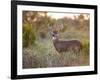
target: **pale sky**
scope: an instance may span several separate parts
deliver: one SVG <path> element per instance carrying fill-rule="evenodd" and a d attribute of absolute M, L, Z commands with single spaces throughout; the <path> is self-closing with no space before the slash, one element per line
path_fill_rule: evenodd
<path fill-rule="evenodd" d="M 60 18 L 67 17 L 73 19 L 74 19 L 75 14 L 77 16 L 81 14 L 68 13 L 51 13 L 49 12 L 46 14 L 52 18 L 59 19 Z M 86 17 L 85 16 L 85 18 L 86 18 Z"/>

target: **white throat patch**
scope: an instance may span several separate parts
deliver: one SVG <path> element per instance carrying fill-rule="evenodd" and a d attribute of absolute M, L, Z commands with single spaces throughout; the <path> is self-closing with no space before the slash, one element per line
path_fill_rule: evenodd
<path fill-rule="evenodd" d="M 53 40 L 57 39 L 55 38 L 57 37 L 52 37 Z"/>

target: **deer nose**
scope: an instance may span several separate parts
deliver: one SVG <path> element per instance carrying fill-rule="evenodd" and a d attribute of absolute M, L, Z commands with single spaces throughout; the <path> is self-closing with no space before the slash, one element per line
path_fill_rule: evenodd
<path fill-rule="evenodd" d="M 53 33 L 52 36 L 55 36 Z"/>

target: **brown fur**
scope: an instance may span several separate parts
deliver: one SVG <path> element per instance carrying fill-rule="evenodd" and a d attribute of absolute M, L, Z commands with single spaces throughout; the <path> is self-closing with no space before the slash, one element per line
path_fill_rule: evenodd
<path fill-rule="evenodd" d="M 79 52 L 81 48 L 81 44 L 80 41 L 76 40 L 64 41 L 54 40 L 53 42 L 56 50 L 60 53 L 60 52 L 64 52 L 69 51 Z"/>

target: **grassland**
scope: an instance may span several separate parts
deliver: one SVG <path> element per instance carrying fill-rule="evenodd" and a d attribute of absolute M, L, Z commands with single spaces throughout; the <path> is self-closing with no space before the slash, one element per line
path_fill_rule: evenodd
<path fill-rule="evenodd" d="M 82 41 L 81 39 L 82 43 L 82 48 L 80 52 L 79 53 L 75 53 L 70 51 L 68 52 L 58 53 L 55 48 L 53 44 L 53 43 L 52 39 L 46 39 L 48 40 L 44 39 L 46 40 L 36 40 L 34 44 L 34 45 L 31 46 L 26 48 L 23 48 L 23 68 L 36 68 L 51 67 L 57 67 L 72 66 L 84 66 L 89 65 L 89 43 L 83 39 Z"/>

